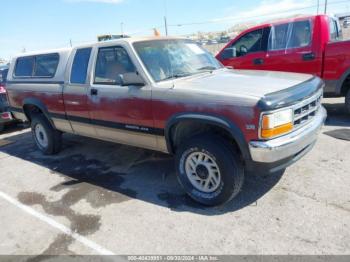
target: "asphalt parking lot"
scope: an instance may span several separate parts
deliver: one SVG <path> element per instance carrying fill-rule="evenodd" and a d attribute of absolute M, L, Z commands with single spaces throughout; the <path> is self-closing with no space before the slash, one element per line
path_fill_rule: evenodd
<path fill-rule="evenodd" d="M 0 135 L 0 142 L 9 144 L 0 146 L 0 254 L 24 254 L 28 255 L 49 254 L 194 254 L 350 254 L 350 163 L 349 154 L 350 142 L 331 137 L 323 132 L 345 129 L 350 130 L 350 117 L 345 114 L 341 99 L 325 99 L 324 103 L 329 113 L 329 117 L 316 146 L 308 155 L 284 173 L 266 177 L 258 174 L 247 177 L 244 187 L 238 198 L 226 206 L 219 208 L 205 208 L 195 203 L 186 196 L 177 182 L 172 158 L 162 154 L 71 135 L 65 135 L 63 152 L 53 157 L 45 157 L 35 147 L 29 129 L 11 128 L 4 134 Z"/>

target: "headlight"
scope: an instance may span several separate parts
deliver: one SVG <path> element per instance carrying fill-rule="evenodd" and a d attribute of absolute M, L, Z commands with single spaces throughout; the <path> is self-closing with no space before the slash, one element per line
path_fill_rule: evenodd
<path fill-rule="evenodd" d="M 291 109 L 288 109 L 279 111 L 273 113 L 263 114 L 262 118 L 261 127 L 261 138 L 268 139 L 285 134 L 289 132 L 293 129 L 293 110 Z"/>

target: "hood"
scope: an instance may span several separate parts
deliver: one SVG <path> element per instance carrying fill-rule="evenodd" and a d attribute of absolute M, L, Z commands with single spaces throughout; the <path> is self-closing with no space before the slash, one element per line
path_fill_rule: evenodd
<path fill-rule="evenodd" d="M 239 96 L 249 96 L 261 98 L 268 94 L 275 93 L 300 84 L 313 78 L 314 77 L 311 75 L 292 73 L 265 71 L 241 70 L 234 70 L 224 69 L 222 70 L 215 71 L 211 74 L 203 74 L 193 77 L 179 79 L 175 83 L 175 88 L 196 89 L 201 92 L 218 93 Z"/>

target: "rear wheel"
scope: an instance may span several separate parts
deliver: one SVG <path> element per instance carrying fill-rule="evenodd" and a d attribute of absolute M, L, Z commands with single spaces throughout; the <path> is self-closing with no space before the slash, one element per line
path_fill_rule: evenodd
<path fill-rule="evenodd" d="M 244 177 L 244 172 L 243 165 L 238 153 L 235 152 L 226 141 L 219 137 L 212 135 L 203 135 L 194 138 L 183 144 L 178 151 L 176 157 L 176 161 L 179 181 L 189 196 L 199 203 L 210 206 L 215 206 L 224 204 L 234 198 L 240 191 L 243 185 Z"/>
<path fill-rule="evenodd" d="M 345 99 L 345 105 L 348 113 L 350 114 L 350 87 L 349 90 L 347 92 Z"/>
<path fill-rule="evenodd" d="M 44 154 L 49 155 L 55 154 L 59 152 L 61 148 L 61 133 L 53 128 L 52 126 L 45 116 L 41 114 L 37 114 L 32 117 L 31 125 L 32 133 L 32 134 L 37 146 Z"/>

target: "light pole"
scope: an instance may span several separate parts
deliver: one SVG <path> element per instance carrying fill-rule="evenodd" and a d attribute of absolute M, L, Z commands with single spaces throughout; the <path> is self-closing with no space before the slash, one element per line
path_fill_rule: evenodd
<path fill-rule="evenodd" d="M 164 18 L 164 23 L 166 36 L 168 36 L 168 32 L 167 19 L 165 15 Z"/>
<path fill-rule="evenodd" d="M 328 3 L 327 2 L 329 1 L 325 0 L 325 9 L 324 14 L 327 14 L 327 7 Z"/>
<path fill-rule="evenodd" d="M 164 0 L 164 14 L 165 12 L 164 19 L 164 23 L 165 33 L 167 37 L 168 35 L 168 31 L 167 16 L 167 0 Z"/>

